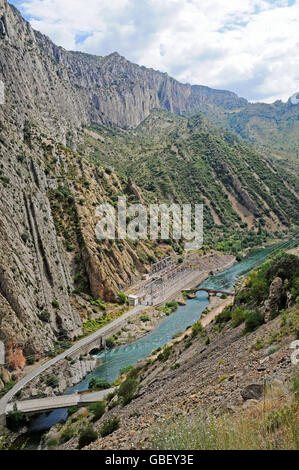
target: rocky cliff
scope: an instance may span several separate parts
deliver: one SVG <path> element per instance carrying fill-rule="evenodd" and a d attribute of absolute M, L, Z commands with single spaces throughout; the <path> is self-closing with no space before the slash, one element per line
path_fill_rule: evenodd
<path fill-rule="evenodd" d="M 124 127 L 133 127 L 139 124 L 149 113 L 152 108 L 160 108 L 179 113 L 198 110 L 202 103 L 213 103 L 231 108 L 245 104 L 246 100 L 240 99 L 233 92 L 212 90 L 207 87 L 184 85 L 171 78 L 166 74 L 132 64 L 116 52 L 106 57 L 98 57 L 80 53 L 66 51 L 52 43 L 49 38 L 34 30 L 21 16 L 17 9 L 10 5 L 4 0 L 0 0 L 0 78 L 5 82 L 7 103 L 4 111 L 4 117 L 9 115 L 12 123 L 20 130 L 27 118 L 65 138 L 68 131 L 92 121 L 108 123 Z"/>

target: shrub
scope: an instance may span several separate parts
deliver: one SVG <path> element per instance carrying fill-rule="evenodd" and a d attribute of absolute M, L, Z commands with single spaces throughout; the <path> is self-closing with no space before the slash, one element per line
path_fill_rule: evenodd
<path fill-rule="evenodd" d="M 125 367 L 121 369 L 120 369 L 119 373 L 120 375 L 125 374 L 126 374 L 132 370 L 133 369 L 135 368 L 131 365 L 130 365 Z"/>
<path fill-rule="evenodd" d="M 59 304 L 57 300 L 55 298 L 54 300 L 53 298 L 52 303 L 53 308 L 59 308 Z"/>
<path fill-rule="evenodd" d="M 48 323 L 50 320 L 50 313 L 47 311 L 43 311 L 39 313 L 38 316 L 39 317 L 41 321 Z"/>
<path fill-rule="evenodd" d="M 31 356 L 27 356 L 26 361 L 27 364 L 29 365 L 33 365 L 36 361 L 36 359 L 34 355 L 29 355 Z"/>
<path fill-rule="evenodd" d="M 77 407 L 79 406 L 72 406 L 68 408 L 68 416 L 70 416 L 77 412 L 79 408 Z"/>
<path fill-rule="evenodd" d="M 106 346 L 109 348 L 113 348 L 115 345 L 115 339 L 112 337 L 110 337 L 106 339 Z"/>
<path fill-rule="evenodd" d="M 246 312 L 244 310 L 241 306 L 238 306 L 232 313 L 232 325 L 234 328 L 238 326 L 245 321 L 246 316 Z"/>
<path fill-rule="evenodd" d="M 60 437 L 60 443 L 62 443 L 62 444 L 68 441 L 75 436 L 76 432 L 75 430 L 70 428 L 66 428 L 62 433 Z"/>
<path fill-rule="evenodd" d="M 150 318 L 148 314 L 145 314 L 141 316 L 140 319 L 142 322 L 146 322 L 150 321 Z"/>
<path fill-rule="evenodd" d="M 232 316 L 231 311 L 231 307 L 229 306 L 227 306 L 221 313 L 216 316 L 215 321 L 218 324 L 226 323 L 231 320 Z"/>
<path fill-rule="evenodd" d="M 98 434 L 96 432 L 93 428 L 93 427 L 90 426 L 82 430 L 81 431 L 79 437 L 78 448 L 80 449 L 88 445 L 93 442 L 98 438 Z"/>
<path fill-rule="evenodd" d="M 47 444 L 48 451 L 49 450 L 53 450 L 58 446 L 58 442 L 57 439 L 53 438 L 52 438 L 48 440 L 46 444 Z"/>
<path fill-rule="evenodd" d="M 47 378 L 46 383 L 47 385 L 53 388 L 55 388 L 59 385 L 59 381 L 57 377 L 53 375 Z"/>
<path fill-rule="evenodd" d="M 105 421 L 103 425 L 100 430 L 100 434 L 102 438 L 111 434 L 119 428 L 120 423 L 120 419 L 116 417 Z"/>
<path fill-rule="evenodd" d="M 108 389 L 112 386 L 111 385 L 108 381 L 101 379 L 93 377 L 89 382 L 88 388 L 91 389 L 96 389 L 103 390 Z"/>
<path fill-rule="evenodd" d="M 93 420 L 96 421 L 100 419 L 104 414 L 105 413 L 106 405 L 104 401 L 100 401 L 102 402 L 97 402 L 90 405 L 88 409 L 93 413 Z"/>
<path fill-rule="evenodd" d="M 12 431 L 16 432 L 28 422 L 28 420 L 25 414 L 21 411 L 17 409 L 17 405 L 15 404 L 13 409 L 14 410 L 9 412 L 6 419 L 7 427 L 9 429 Z"/>
<path fill-rule="evenodd" d="M 159 354 L 157 359 L 162 362 L 166 362 L 168 359 L 171 353 L 172 347 L 170 346 L 166 346 L 163 351 Z"/>
<path fill-rule="evenodd" d="M 263 323 L 263 317 L 259 311 L 254 311 L 252 312 L 248 311 L 245 321 L 245 333 L 254 331 L 256 329 Z"/>
<path fill-rule="evenodd" d="M 131 402 L 135 395 L 137 390 L 138 383 L 136 379 L 132 377 L 128 377 L 120 386 L 118 390 L 118 396 L 121 398 L 123 406 L 124 406 Z"/>
<path fill-rule="evenodd" d="M 122 292 L 119 292 L 118 295 L 119 300 L 121 304 L 126 304 L 128 300 L 126 294 Z"/>
<path fill-rule="evenodd" d="M 23 232 L 25 233 L 22 233 L 21 237 L 24 243 L 27 243 L 28 239 L 29 241 L 29 236 L 28 232 Z"/>
<path fill-rule="evenodd" d="M 192 326 L 192 330 L 191 337 L 193 337 L 193 338 L 203 331 L 203 327 L 200 321 L 198 321 Z"/>

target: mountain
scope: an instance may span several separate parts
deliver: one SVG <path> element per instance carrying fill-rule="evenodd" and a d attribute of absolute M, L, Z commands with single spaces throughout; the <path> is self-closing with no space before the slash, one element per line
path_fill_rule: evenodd
<path fill-rule="evenodd" d="M 213 91 L 207 87 L 184 85 L 171 78 L 166 74 L 133 64 L 115 52 L 103 58 L 76 52 L 70 52 L 58 47 L 47 37 L 33 30 L 29 23 L 23 19 L 17 9 L 10 5 L 4 0 L 0 0 L 0 26 L 1 48 L 0 56 L 1 78 L 6 85 L 7 102 L 6 107 L 12 115 L 13 123 L 20 128 L 26 119 L 38 121 L 39 125 L 56 132 L 60 136 L 65 137 L 71 126 L 80 126 L 92 121 L 126 127 L 135 127 L 147 116 L 152 108 L 162 108 L 177 113 L 197 111 L 203 102 L 209 102 L 230 109 L 245 104 L 246 100 L 240 99 L 233 93 L 226 91 Z M 18 102 L 22 96 L 22 105 Z"/>
<path fill-rule="evenodd" d="M 230 92 L 181 84 L 166 74 L 135 65 L 115 53 L 103 58 L 65 50 L 51 42 L 49 38 L 33 30 L 16 9 L 4 0 L 0 0 L 0 78 L 5 84 L 5 104 L 0 107 L 0 339 L 5 344 L 8 364 L 13 369 L 24 368 L 26 356 L 56 352 L 68 341 L 82 334 L 84 321 L 104 314 L 102 302 L 116 301 L 118 292 L 148 271 L 150 262 L 175 251 L 182 252 L 182 245 L 171 239 L 168 245 L 153 241 L 97 241 L 95 237 L 96 214 L 95 209 L 100 202 L 115 204 L 119 195 L 127 194 L 131 202 L 143 200 L 147 203 L 154 201 L 205 202 L 206 249 L 215 248 L 236 253 L 264 242 L 267 237 L 287 232 L 296 219 L 297 202 L 294 177 L 286 172 L 282 175 L 269 158 L 258 153 L 235 136 L 214 126 L 197 112 L 208 107 L 225 110 L 229 113 L 247 106 L 247 101 Z M 89 303 L 101 299 L 96 306 Z"/>
<path fill-rule="evenodd" d="M 264 157 L 235 136 L 213 125 L 202 116 L 197 114 L 187 118 L 159 110 L 155 110 L 134 130 L 120 130 L 94 125 L 82 133 L 84 153 L 91 159 L 125 174 L 136 182 L 146 193 L 150 199 L 166 200 L 181 203 L 188 202 L 205 204 L 204 217 L 205 245 L 210 248 L 239 250 L 256 243 L 256 236 L 263 231 L 276 232 L 283 230 L 291 223 L 295 223 L 297 218 L 296 179 L 290 176 L 282 180 L 281 174 L 269 158 Z"/>

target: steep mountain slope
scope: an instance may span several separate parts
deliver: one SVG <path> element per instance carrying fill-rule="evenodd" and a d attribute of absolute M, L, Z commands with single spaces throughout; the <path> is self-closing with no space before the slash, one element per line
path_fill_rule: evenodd
<path fill-rule="evenodd" d="M 84 140 L 85 151 L 89 157 L 101 163 L 119 170 L 135 180 L 147 193 L 149 198 L 181 203 L 186 202 L 205 204 L 205 246 L 236 250 L 256 244 L 259 233 L 263 241 L 263 232 L 278 232 L 298 221 L 296 186 L 296 181 L 292 176 L 284 173 L 284 178 L 269 159 L 258 154 L 235 136 L 226 131 L 222 131 L 211 124 L 200 115 L 195 115 L 188 119 L 162 111 L 156 110 L 134 130 L 109 129 L 104 126 L 94 126 L 81 135 Z"/>
<path fill-rule="evenodd" d="M 83 320 L 72 301 L 75 295 L 82 294 L 86 300 L 90 299 L 115 300 L 119 291 L 148 269 L 146 265 L 164 253 L 152 242 L 106 241 L 99 242 L 94 235 L 97 219 L 95 211 L 100 202 L 113 202 L 118 195 L 126 194 L 133 203 L 138 201 L 127 178 L 108 173 L 55 141 L 42 135 L 36 127 L 28 128 L 23 139 L 11 130 L 10 125 L 1 128 L 0 145 L 0 339 L 5 344 L 8 364 L 14 369 L 25 366 L 25 356 L 35 353 L 40 354 L 53 349 L 56 341 L 73 338 L 81 334 Z"/>
<path fill-rule="evenodd" d="M 269 154 L 269 148 L 272 155 L 284 166 L 284 162 L 288 163 L 289 168 L 298 174 L 299 136 L 299 104 L 293 104 L 290 98 L 286 104 L 278 100 L 274 104 L 256 103 L 247 103 L 239 108 L 228 111 L 223 106 L 203 105 L 201 110 L 207 117 L 217 124 L 222 126 L 234 132 L 255 146 L 265 154 Z"/>
<path fill-rule="evenodd" d="M 65 138 L 69 129 L 92 121 L 109 123 L 124 127 L 135 127 L 149 114 L 151 108 L 160 107 L 176 113 L 197 111 L 203 102 L 207 101 L 229 109 L 246 104 L 246 100 L 240 99 L 233 93 L 226 91 L 213 91 L 206 87 L 184 85 L 171 78 L 166 74 L 132 64 L 124 58 L 115 53 L 105 57 L 97 57 L 79 53 L 69 52 L 55 45 L 45 36 L 35 31 L 21 16 L 17 9 L 10 5 L 4 0 L 0 0 L 0 77 L 6 85 L 6 112 L 11 116 L 11 123 L 21 128 L 27 118 Z"/>
<path fill-rule="evenodd" d="M 104 58 L 66 51 L 32 28 L 6 0 L 0 0 L 0 79 L 5 83 L 5 104 L 0 106 L 0 339 L 5 343 L 8 364 L 13 368 L 25 366 L 25 355 L 51 350 L 59 338 L 73 338 L 81 333 L 82 318 L 72 303 L 72 292 L 86 294 L 88 299 L 115 300 L 118 291 L 147 270 L 149 262 L 162 256 L 164 250 L 156 243 L 123 241 L 97 243 L 95 236 L 95 209 L 99 202 L 110 202 L 115 205 L 118 195 L 126 194 L 131 202 L 137 201 L 140 193 L 132 178 L 143 188 L 143 201 L 168 200 L 206 203 L 206 246 L 235 252 L 265 239 L 263 227 L 276 231 L 295 221 L 296 200 L 293 181 L 284 184 L 273 166 L 250 149 L 246 149 L 232 137 L 212 127 L 198 116 L 189 120 L 167 112 L 194 112 L 205 103 L 229 110 L 245 106 L 246 102 L 232 93 L 181 84 L 164 74 L 132 64 L 115 53 Z M 123 172 L 126 176 L 98 167 L 101 162 Z M 253 219 L 257 219 L 256 232 L 242 230 L 253 225 Z M 163 108 L 162 114 L 151 112 L 151 108 Z M 170 241 L 177 252 L 183 248 Z M 140 125 L 135 131 L 122 129 Z"/>

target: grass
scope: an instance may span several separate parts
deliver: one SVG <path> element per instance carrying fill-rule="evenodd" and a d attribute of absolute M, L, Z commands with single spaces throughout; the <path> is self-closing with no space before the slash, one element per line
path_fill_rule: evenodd
<path fill-rule="evenodd" d="M 265 400 L 261 400 L 258 404 L 247 409 L 241 409 L 237 414 L 226 414 L 216 417 L 209 413 L 201 412 L 178 419 L 174 422 L 168 422 L 162 429 L 158 427 L 152 430 L 151 440 L 148 447 L 152 450 L 271 450 L 288 449 L 292 450 L 299 449 L 299 371 L 297 370 L 292 382 L 292 392 L 288 393 L 284 392 L 278 384 L 268 387 L 265 396 Z"/>

